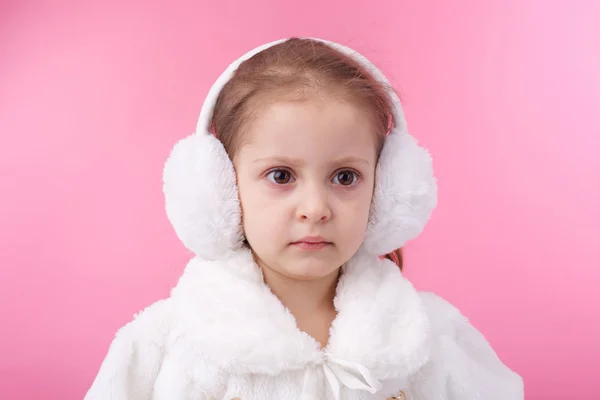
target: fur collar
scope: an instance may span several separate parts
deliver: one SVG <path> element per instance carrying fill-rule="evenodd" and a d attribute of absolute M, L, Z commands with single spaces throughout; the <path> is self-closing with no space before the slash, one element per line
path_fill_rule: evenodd
<path fill-rule="evenodd" d="M 421 298 L 410 282 L 404 278 L 395 265 L 389 261 L 360 252 L 344 267 L 334 303 L 339 313 L 331 328 L 329 345 L 323 351 L 313 338 L 298 329 L 294 318 L 263 282 L 262 274 L 254 262 L 250 251 L 242 250 L 224 260 L 208 261 L 197 258 L 191 260 L 172 294 L 185 340 L 191 340 L 195 351 L 219 370 L 233 374 L 256 373 L 276 375 L 286 370 L 295 370 L 322 363 L 326 353 L 338 359 L 362 364 L 379 380 L 408 377 L 429 359 L 429 324 Z"/>

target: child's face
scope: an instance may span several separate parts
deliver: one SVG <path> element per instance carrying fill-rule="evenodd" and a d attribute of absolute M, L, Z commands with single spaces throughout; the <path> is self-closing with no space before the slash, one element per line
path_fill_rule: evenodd
<path fill-rule="evenodd" d="M 277 103 L 269 107 L 253 121 L 243 133 L 242 145 L 234 158 L 243 215 L 243 226 L 246 237 L 260 265 L 290 278 L 303 280 L 318 279 L 334 272 L 358 250 L 365 235 L 374 186 L 377 138 L 370 121 L 361 109 L 348 103 L 336 102 L 327 98 L 316 98 L 307 101 L 291 103 Z"/>

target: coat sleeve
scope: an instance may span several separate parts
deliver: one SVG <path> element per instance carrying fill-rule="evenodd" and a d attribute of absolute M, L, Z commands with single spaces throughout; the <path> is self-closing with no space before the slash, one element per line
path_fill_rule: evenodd
<path fill-rule="evenodd" d="M 108 352 L 100 367 L 99 371 L 87 393 L 84 400 L 147 400 L 151 398 L 155 380 L 159 372 L 162 361 L 164 343 L 169 324 L 165 322 L 165 306 L 164 302 L 158 302 L 147 308 L 131 322 L 119 329 L 109 348 Z"/>
<path fill-rule="evenodd" d="M 409 399 L 470 400 L 524 400 L 524 388 L 522 378 L 503 363 L 485 338 L 458 310 L 445 300 L 431 293 L 421 293 L 430 320 L 432 331 L 432 353 L 430 361 L 417 376 L 411 388 L 412 395 Z"/>

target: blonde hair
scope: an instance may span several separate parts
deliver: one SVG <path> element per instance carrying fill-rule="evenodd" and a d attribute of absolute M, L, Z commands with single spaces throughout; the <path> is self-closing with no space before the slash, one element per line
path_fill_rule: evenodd
<path fill-rule="evenodd" d="M 335 94 L 365 110 L 372 120 L 378 136 L 377 154 L 381 152 L 393 107 L 388 92 L 391 88 L 377 80 L 350 57 L 319 41 L 309 39 L 291 38 L 258 53 L 241 64 L 219 94 L 215 104 L 211 124 L 211 130 L 222 143 L 230 158 L 233 159 L 242 142 L 241 133 L 245 125 L 252 121 L 261 105 L 283 98 L 289 101 L 301 101 L 312 95 L 326 92 Z M 399 249 L 385 256 L 402 268 L 402 253 Z"/>

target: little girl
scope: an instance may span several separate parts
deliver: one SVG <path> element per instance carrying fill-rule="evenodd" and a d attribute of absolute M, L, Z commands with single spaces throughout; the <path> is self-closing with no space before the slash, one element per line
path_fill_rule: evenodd
<path fill-rule="evenodd" d="M 364 57 L 346 47 L 319 39 L 292 39 L 266 44 L 242 56 L 221 75 L 209 92 L 201 112 L 196 133 L 177 143 L 163 170 L 167 214 L 182 242 L 195 254 L 169 298 L 151 305 L 118 332 L 85 399 L 146 400 L 210 399 L 267 400 L 303 399 L 523 400 L 523 380 L 502 363 L 483 336 L 452 305 L 432 294 L 417 292 L 401 273 L 399 248 L 421 232 L 436 204 L 437 190 L 430 157 L 408 133 L 399 100 L 380 71 Z"/>

